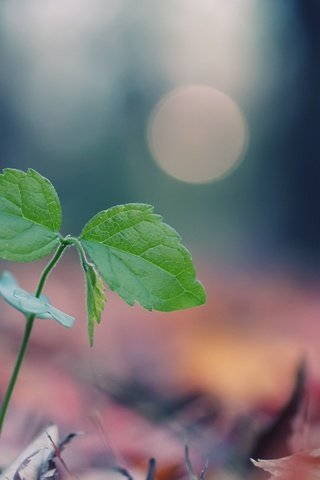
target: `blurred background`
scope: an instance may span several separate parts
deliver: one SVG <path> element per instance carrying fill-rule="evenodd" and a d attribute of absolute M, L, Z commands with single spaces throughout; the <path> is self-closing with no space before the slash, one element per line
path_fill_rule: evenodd
<path fill-rule="evenodd" d="M 160 2 L 152 0 L 9 0 L 0 4 L 0 167 L 33 168 L 52 181 L 60 196 L 64 214 L 63 233 L 78 234 L 91 215 L 112 205 L 130 202 L 151 203 L 180 234 L 192 252 L 200 278 L 208 291 L 208 306 L 193 311 L 174 315 L 151 314 L 124 306 L 112 294 L 94 351 L 87 352 L 85 326 L 75 327 L 79 335 L 61 333 L 59 327 L 39 328 L 34 347 L 40 356 L 55 351 L 57 366 L 67 357 L 66 349 L 82 359 L 78 374 L 83 381 L 86 362 L 91 361 L 90 383 L 108 357 L 108 374 L 114 379 L 101 390 L 115 392 L 114 377 L 130 378 L 174 396 L 196 391 L 214 398 L 207 409 L 225 414 L 231 427 L 211 430 L 212 439 L 227 435 L 228 447 L 216 454 L 219 466 L 230 464 L 230 438 L 234 417 L 258 408 L 257 419 L 278 411 L 290 399 L 301 357 L 308 357 L 313 392 L 318 392 L 319 298 L 320 223 L 317 216 L 320 197 L 320 94 L 320 3 L 316 0 L 231 0 L 167 0 Z M 48 283 L 58 308 L 63 306 L 80 320 L 83 316 L 81 302 L 83 286 L 75 259 L 71 254 Z M 34 289 L 42 264 L 13 266 L 3 263 L 3 268 L 12 268 L 25 288 Z M 2 333 L 13 337 L 7 346 L 8 359 L 13 356 L 21 325 L 4 321 Z M 10 360 L 3 359 L 2 378 L 8 378 Z M 128 387 L 126 401 L 130 404 L 132 390 Z M 79 429 L 74 418 L 68 427 Z M 232 456 L 242 456 L 235 445 Z M 21 387 L 24 399 L 28 390 Z M 15 315 L 3 308 L 8 317 Z"/>
<path fill-rule="evenodd" d="M 71 0 L 61 1 L 13 0 L 1 4 L 0 20 L 1 44 L 0 103 L 1 167 L 36 168 L 52 180 L 63 200 L 65 224 L 76 233 L 93 213 L 114 204 L 132 201 L 150 202 L 181 232 L 188 242 L 211 257 L 238 260 L 302 260 L 316 267 L 319 250 L 320 228 L 316 220 L 319 171 L 318 113 L 319 55 L 318 2 L 301 0 L 260 2 L 256 0 L 239 0 L 228 2 L 213 0 L 156 2 L 142 0 L 137 4 L 124 0 Z"/>

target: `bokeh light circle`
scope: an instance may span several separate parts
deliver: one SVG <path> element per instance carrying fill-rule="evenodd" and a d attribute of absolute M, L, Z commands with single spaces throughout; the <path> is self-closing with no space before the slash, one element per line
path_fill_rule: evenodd
<path fill-rule="evenodd" d="M 192 85 L 179 88 L 164 96 L 156 106 L 150 117 L 148 125 L 148 139 L 149 147 L 156 162 L 168 175 L 185 182 L 194 183 L 205 183 L 220 179 L 230 173 L 238 165 L 246 150 L 248 142 L 248 130 L 245 118 L 239 106 L 231 97 L 212 87 L 200 85 Z"/>

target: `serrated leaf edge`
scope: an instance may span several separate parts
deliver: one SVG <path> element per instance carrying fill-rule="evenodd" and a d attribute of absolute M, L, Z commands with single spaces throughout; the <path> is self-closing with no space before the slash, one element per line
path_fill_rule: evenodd
<path fill-rule="evenodd" d="M 32 172 L 39 176 L 47 182 L 49 183 L 49 184 L 52 188 L 57 196 L 58 202 L 59 200 L 60 212 L 60 218 L 61 216 L 61 207 L 59 197 L 53 185 L 50 181 L 50 180 L 43 176 L 38 172 L 32 168 L 28 168 L 26 172 L 23 171 L 19 169 L 11 168 L 4 168 L 2 173 L 0 173 L 0 178 L 4 176 L 6 172 L 17 172 L 21 173 L 25 176 L 27 176 L 28 172 Z M 58 228 L 52 229 L 47 226 L 37 222 L 28 218 L 23 214 L 22 205 L 18 206 L 21 210 L 21 215 L 17 215 L 9 213 L 6 214 L 9 216 L 21 217 L 24 220 L 48 230 L 49 231 L 57 234 L 57 238 L 59 235 L 59 230 L 61 226 L 61 218 L 59 224 Z M 17 187 L 19 188 L 19 193 L 21 198 L 21 192 L 19 187 L 19 183 L 17 183 Z M 11 203 L 9 199 L 4 199 Z M 42 185 L 41 188 L 42 190 Z"/>

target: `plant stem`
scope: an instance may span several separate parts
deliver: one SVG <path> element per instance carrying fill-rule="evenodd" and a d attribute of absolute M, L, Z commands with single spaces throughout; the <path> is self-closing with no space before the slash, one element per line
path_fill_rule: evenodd
<path fill-rule="evenodd" d="M 93 266 L 94 265 L 90 262 L 89 262 L 86 256 L 85 252 L 81 243 L 78 238 L 70 236 L 68 236 L 63 240 L 70 245 L 71 245 L 75 246 L 79 254 L 80 259 L 82 267 L 83 267 L 84 271 L 87 271 L 89 266 Z"/>
<path fill-rule="evenodd" d="M 1 433 L 10 401 L 17 379 L 28 345 L 35 318 L 35 314 L 26 315 L 26 322 L 24 334 L 20 346 L 13 371 L 4 398 L 0 411 L 0 433 Z M 44 285 L 49 274 L 57 264 L 64 251 L 68 246 L 70 245 L 62 240 L 60 245 L 55 254 L 45 268 L 42 273 L 35 293 L 35 297 L 39 298 L 42 292 Z"/>

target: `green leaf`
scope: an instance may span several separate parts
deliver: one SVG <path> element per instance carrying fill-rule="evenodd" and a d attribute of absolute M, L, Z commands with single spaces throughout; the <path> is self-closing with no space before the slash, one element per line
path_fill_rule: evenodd
<path fill-rule="evenodd" d="M 19 287 L 19 286 L 14 276 L 9 272 L 4 272 L 0 278 L 0 294 L 4 299 L 8 303 L 16 309 L 26 315 L 33 314 L 38 318 L 43 319 L 53 319 L 64 326 L 68 328 L 72 327 L 75 319 L 69 315 L 57 309 L 50 304 L 46 296 L 42 295 L 38 298 Z"/>
<path fill-rule="evenodd" d="M 61 223 L 61 207 L 56 191 L 50 182 L 34 170 L 30 169 L 26 172 L 14 169 L 4 169 L 0 177 L 0 257 L 8 260 L 25 262 L 39 259 L 49 254 L 59 243 L 59 231 Z"/>
<path fill-rule="evenodd" d="M 88 222 L 81 233 L 80 240 L 86 250 L 96 265 L 99 271 L 111 289 L 116 291 L 128 304 L 133 305 L 136 301 L 149 310 L 170 311 L 193 307 L 205 303 L 205 291 L 196 277 L 190 253 L 180 242 L 180 236 L 170 227 L 162 222 L 162 217 L 153 213 L 153 207 L 145 204 L 128 204 L 114 207 L 99 213 Z"/>
<path fill-rule="evenodd" d="M 94 328 L 95 323 L 99 324 L 101 320 L 101 313 L 103 312 L 106 300 L 105 295 L 103 282 L 101 278 L 96 270 L 93 265 L 87 263 L 83 265 L 86 279 L 87 303 L 88 330 L 90 346 L 93 346 Z"/>

